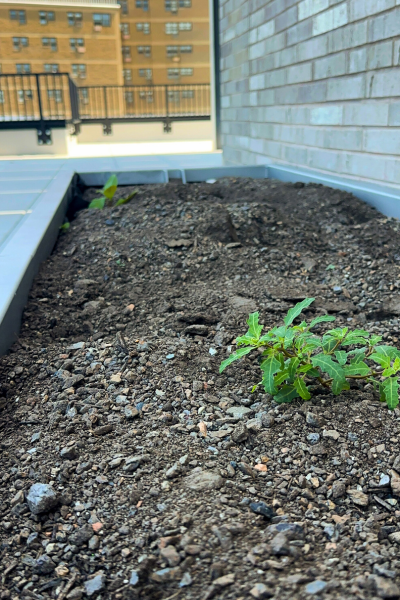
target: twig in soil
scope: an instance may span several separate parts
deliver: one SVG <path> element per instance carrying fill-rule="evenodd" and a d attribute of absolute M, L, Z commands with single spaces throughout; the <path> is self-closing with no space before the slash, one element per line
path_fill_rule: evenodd
<path fill-rule="evenodd" d="M 180 594 L 181 590 L 179 590 L 179 591 L 165 599 L 166 600 L 171 600 L 176 597 Z"/>
<path fill-rule="evenodd" d="M 14 561 L 6 568 L 2 576 L 2 584 L 4 585 L 7 575 L 18 565 L 18 561 Z"/>
<path fill-rule="evenodd" d="M 386 502 L 378 497 L 379 496 L 374 495 L 373 498 L 375 501 L 376 502 L 388 510 L 388 511 L 393 512 L 394 510 L 395 509 Z"/>
<path fill-rule="evenodd" d="M 230 213 L 229 213 L 227 209 L 226 214 L 226 218 L 230 236 L 235 243 L 240 243 L 235 227 L 234 227 Z"/>
<path fill-rule="evenodd" d="M 77 578 L 77 577 L 76 573 L 67 583 L 65 587 L 61 592 L 58 597 L 58 600 L 64 600 L 66 596 L 74 584 Z"/>

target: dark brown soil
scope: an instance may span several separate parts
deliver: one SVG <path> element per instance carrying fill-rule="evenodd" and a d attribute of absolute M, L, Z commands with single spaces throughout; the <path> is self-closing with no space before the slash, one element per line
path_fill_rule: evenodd
<path fill-rule="evenodd" d="M 81 211 L 66 233 L 61 234 L 53 253 L 43 265 L 31 291 L 18 342 L 0 362 L 1 451 L 0 526 L 1 599 L 20 598 L 76 600 L 81 597 L 149 600 L 229 598 L 329 598 L 346 599 L 400 598 L 400 530 L 398 526 L 400 485 L 399 411 L 389 412 L 368 386 L 357 385 L 340 396 L 318 395 L 311 402 L 277 406 L 268 395 L 250 390 L 259 379 L 258 362 L 248 357 L 219 375 L 218 366 L 231 350 L 236 336 L 245 331 L 247 313 L 258 309 L 267 328 L 278 323 L 293 304 L 309 295 L 317 299 L 305 316 L 328 313 L 337 316 L 337 325 L 367 328 L 398 347 L 400 304 L 399 298 L 400 226 L 349 194 L 315 185 L 285 184 L 269 180 L 225 179 L 212 184 L 142 186 L 131 204 L 102 211 Z M 57 505 L 38 515 L 32 513 L 25 497 L 35 483 L 50 484 L 58 496 Z M 249 504 L 262 502 L 273 510 L 267 519 Z M 96 193 L 87 189 L 85 199 L 90 200 Z M 242 417 L 233 407 L 249 410 Z M 117 194 L 124 195 L 132 188 L 121 188 Z"/>

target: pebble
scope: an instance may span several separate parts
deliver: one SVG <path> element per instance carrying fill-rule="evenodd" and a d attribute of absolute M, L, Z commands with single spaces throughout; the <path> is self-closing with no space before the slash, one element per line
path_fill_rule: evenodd
<path fill-rule="evenodd" d="M 211 470 L 203 471 L 200 467 L 196 467 L 183 481 L 184 487 L 193 491 L 203 491 L 207 490 L 218 489 L 222 486 L 224 482 L 221 476 L 216 472 Z"/>
<path fill-rule="evenodd" d="M 26 497 L 29 509 L 32 513 L 36 515 L 50 511 L 53 507 L 57 505 L 58 501 L 57 495 L 52 486 L 41 483 L 35 483 L 30 488 L 27 497 Z"/>
<path fill-rule="evenodd" d="M 321 592 L 327 587 L 327 583 L 325 581 L 321 580 L 316 580 L 312 582 L 308 584 L 307 584 L 305 589 L 308 594 L 317 594 Z"/>
<path fill-rule="evenodd" d="M 256 514 L 264 516 L 266 519 L 270 520 L 274 515 L 274 511 L 268 506 L 263 502 L 254 502 L 249 505 L 251 510 Z"/>
<path fill-rule="evenodd" d="M 356 505 L 364 507 L 368 506 L 369 500 L 368 495 L 358 490 L 352 489 L 351 489 L 347 491 L 347 493 L 350 498 Z"/>
<path fill-rule="evenodd" d="M 106 582 L 106 578 L 105 574 L 101 573 L 88 580 L 84 583 L 85 592 L 87 596 L 91 596 L 103 590 L 105 586 Z"/>
<path fill-rule="evenodd" d="M 241 419 L 246 415 L 247 415 L 253 411 L 249 408 L 245 406 L 232 406 L 234 407 L 229 407 L 226 411 L 227 414 L 239 419 Z"/>
<path fill-rule="evenodd" d="M 274 592 L 273 590 L 262 583 L 257 583 L 250 591 L 250 595 L 257 600 L 263 600 L 268 598 L 272 598 L 274 596 Z"/>
<path fill-rule="evenodd" d="M 311 444 L 315 444 L 319 442 L 320 438 L 320 434 L 316 433 L 312 433 L 308 435 L 307 436 L 307 442 L 308 440 Z"/>

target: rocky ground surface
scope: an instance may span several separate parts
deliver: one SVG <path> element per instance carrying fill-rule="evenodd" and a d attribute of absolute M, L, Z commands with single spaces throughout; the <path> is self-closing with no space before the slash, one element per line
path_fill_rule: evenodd
<path fill-rule="evenodd" d="M 295 302 L 311 295 L 317 299 L 306 315 L 335 314 L 339 325 L 362 326 L 397 346 L 399 341 L 400 223 L 386 218 L 348 194 L 315 185 L 232 179 L 209 184 L 142 186 L 132 203 L 113 209 L 80 212 L 66 233 L 62 233 L 51 257 L 43 265 L 30 294 L 18 342 L 0 362 L 1 485 L 0 490 L 0 599 L 8 599 L 197 599 L 391 599 L 400 598 L 400 411 L 389 412 L 369 387 L 357 386 L 337 397 L 318 393 L 311 402 L 278 406 L 261 391 L 251 394 L 252 385 L 259 380 L 258 362 L 249 356 L 218 375 L 219 364 L 234 347 L 234 338 L 245 331 L 247 313 L 258 309 L 265 325 L 274 326 Z"/>

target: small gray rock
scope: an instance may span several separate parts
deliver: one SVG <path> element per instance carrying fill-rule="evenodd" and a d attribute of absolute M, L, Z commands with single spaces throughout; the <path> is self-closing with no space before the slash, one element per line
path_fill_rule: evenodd
<path fill-rule="evenodd" d="M 249 408 L 244 406 L 235 406 L 228 408 L 226 411 L 226 413 L 236 418 L 242 419 L 240 418 L 242 418 L 253 411 Z"/>
<path fill-rule="evenodd" d="M 311 443 L 312 444 L 316 444 L 319 442 L 320 438 L 320 434 L 318 433 L 310 433 L 307 437 L 307 441 Z"/>
<path fill-rule="evenodd" d="M 176 463 L 166 471 L 166 476 L 168 479 L 172 479 L 177 477 L 180 475 L 182 467 L 181 466 L 179 463 Z"/>
<path fill-rule="evenodd" d="M 85 591 L 87 596 L 91 596 L 96 593 L 101 591 L 105 587 L 106 579 L 105 575 L 102 572 L 93 578 L 88 580 L 84 583 Z"/>
<path fill-rule="evenodd" d="M 247 428 L 244 423 L 239 423 L 235 428 L 232 433 L 231 436 L 233 441 L 237 443 L 243 442 L 248 439 L 249 432 Z"/>
<path fill-rule="evenodd" d="M 344 496 L 346 492 L 346 487 L 343 481 L 334 481 L 333 485 L 332 486 L 332 498 L 336 499 Z"/>
<path fill-rule="evenodd" d="M 278 533 L 271 541 L 271 551 L 273 555 L 280 556 L 284 556 L 289 554 L 290 550 L 287 537 L 284 533 Z"/>
<path fill-rule="evenodd" d="M 223 486 L 224 482 L 223 478 L 219 474 L 212 470 L 204 471 L 199 467 L 197 467 L 185 478 L 184 483 L 184 487 L 196 491 L 201 491 L 205 490 L 218 489 Z"/>
<path fill-rule="evenodd" d="M 326 588 L 327 584 L 325 581 L 321 580 L 315 580 L 307 585 L 305 589 L 308 594 L 317 594 L 321 592 Z"/>
<path fill-rule="evenodd" d="M 55 564 L 50 557 L 45 554 L 36 559 L 33 569 L 34 573 L 45 575 L 53 572 L 55 568 Z"/>
<path fill-rule="evenodd" d="M 131 420 L 138 417 L 140 413 L 139 412 L 136 407 L 130 406 L 125 406 L 124 409 L 124 413 L 127 420 Z"/>
<path fill-rule="evenodd" d="M 61 458 L 68 460 L 73 460 L 77 458 L 79 454 L 77 448 L 74 446 L 70 446 L 62 449 L 60 453 Z"/>
<path fill-rule="evenodd" d="M 310 412 L 309 411 L 306 415 L 306 423 L 311 426 L 314 427 L 319 427 L 320 423 L 318 417 L 314 414 Z"/>
<path fill-rule="evenodd" d="M 58 501 L 57 495 L 53 488 L 47 484 L 37 483 L 32 485 L 26 498 L 30 510 L 35 515 L 47 512 L 57 505 Z"/>
<path fill-rule="evenodd" d="M 81 546 L 89 541 L 93 535 L 93 528 L 89 525 L 85 525 L 77 530 L 69 536 L 68 540 L 71 545 Z"/>

